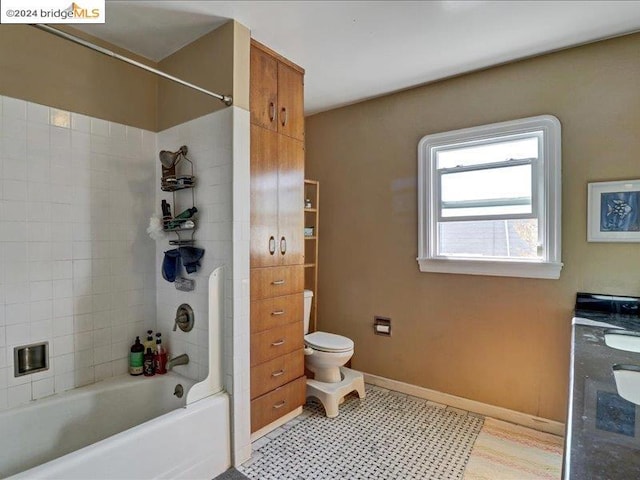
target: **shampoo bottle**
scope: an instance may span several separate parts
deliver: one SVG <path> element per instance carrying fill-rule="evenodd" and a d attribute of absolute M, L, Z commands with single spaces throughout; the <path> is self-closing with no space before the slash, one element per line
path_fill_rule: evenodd
<path fill-rule="evenodd" d="M 152 376 L 155 374 L 154 355 L 152 348 L 147 348 L 146 352 L 144 355 L 144 362 L 143 366 L 144 376 Z"/>
<path fill-rule="evenodd" d="M 156 341 L 155 364 L 155 369 L 157 374 L 163 374 L 167 373 L 166 367 L 167 361 L 167 350 L 163 347 L 161 339 L 161 333 L 156 333 Z"/>
<path fill-rule="evenodd" d="M 147 330 L 147 337 L 144 343 L 144 351 L 146 352 L 147 349 L 151 348 L 152 351 L 155 351 L 155 343 L 153 337 L 153 331 L 151 330 Z"/>
<path fill-rule="evenodd" d="M 129 373 L 134 376 L 142 375 L 143 373 L 144 352 L 144 348 L 140 341 L 140 337 L 136 337 L 135 343 L 131 347 L 129 359 Z"/>

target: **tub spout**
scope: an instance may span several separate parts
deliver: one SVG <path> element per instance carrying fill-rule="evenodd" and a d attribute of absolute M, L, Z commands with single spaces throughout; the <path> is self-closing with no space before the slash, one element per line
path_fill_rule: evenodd
<path fill-rule="evenodd" d="M 189 357 L 187 354 L 183 354 L 171 359 L 170 359 L 167 363 L 166 367 L 167 371 L 171 370 L 176 366 L 181 365 L 185 365 L 189 363 Z"/>

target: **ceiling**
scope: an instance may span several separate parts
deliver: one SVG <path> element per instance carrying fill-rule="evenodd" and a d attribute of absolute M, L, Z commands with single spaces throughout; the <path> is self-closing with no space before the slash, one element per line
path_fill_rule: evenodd
<path fill-rule="evenodd" d="M 252 36 L 306 69 L 305 84 L 305 110 L 310 114 L 342 106 L 428 82 L 538 54 L 640 30 L 640 1 L 498 1 L 490 0 L 392 1 L 265 1 L 132 1 L 107 0 L 105 25 L 76 25 L 82 30 L 153 60 L 161 59 L 232 18 L 251 29 Z"/>

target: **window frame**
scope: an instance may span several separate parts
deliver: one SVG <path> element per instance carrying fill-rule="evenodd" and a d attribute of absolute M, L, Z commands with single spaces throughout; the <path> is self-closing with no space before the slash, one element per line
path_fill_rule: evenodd
<path fill-rule="evenodd" d="M 423 136 L 418 145 L 418 263 L 421 272 L 428 272 L 554 279 L 558 279 L 563 265 L 561 261 L 561 126 L 558 119 L 551 115 L 542 115 Z M 532 134 L 541 131 L 538 159 L 532 162 L 532 212 L 537 212 L 538 223 L 539 237 L 543 251 L 542 258 L 528 259 L 500 258 L 496 257 L 486 258 L 437 255 L 437 230 L 441 210 L 440 199 L 440 186 L 441 174 L 436 167 L 436 151 L 445 147 L 458 148 L 465 144 L 474 145 L 496 143 L 491 140 L 500 137 Z M 473 219 L 482 220 L 481 216 L 472 216 Z M 506 217 L 516 219 L 519 214 Z"/>

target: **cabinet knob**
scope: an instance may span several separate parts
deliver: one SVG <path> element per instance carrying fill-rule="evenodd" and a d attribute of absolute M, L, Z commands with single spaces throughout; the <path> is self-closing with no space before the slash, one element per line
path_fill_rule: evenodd
<path fill-rule="evenodd" d="M 280 241 L 280 251 L 283 256 L 286 252 L 286 238 L 283 236 Z"/>
<path fill-rule="evenodd" d="M 281 369 L 281 370 L 273 372 L 271 375 L 273 377 L 278 377 L 284 374 L 284 369 Z"/>
<path fill-rule="evenodd" d="M 288 113 L 286 107 L 282 107 L 281 112 L 281 123 L 283 127 L 286 126 L 288 119 Z"/>
<path fill-rule="evenodd" d="M 272 311 L 271 314 L 273 316 L 279 316 L 284 314 L 286 312 L 283 310 Z"/>
<path fill-rule="evenodd" d="M 273 405 L 274 410 L 275 409 L 278 409 L 282 407 L 286 404 L 286 401 L 282 400 L 284 401 L 282 401 L 278 403 Z"/>
<path fill-rule="evenodd" d="M 269 118 L 272 123 L 275 120 L 276 110 L 275 106 L 273 102 L 270 102 L 269 105 Z"/>
<path fill-rule="evenodd" d="M 272 285 L 277 286 L 283 285 L 285 284 L 285 280 L 283 279 L 279 280 L 276 280 L 271 282 Z"/>
<path fill-rule="evenodd" d="M 272 344 L 270 345 L 275 347 L 283 345 L 285 342 L 284 338 L 279 340 L 271 343 Z"/>
<path fill-rule="evenodd" d="M 269 251 L 270 255 L 274 255 L 276 250 L 275 238 L 272 235 L 269 239 Z"/>

